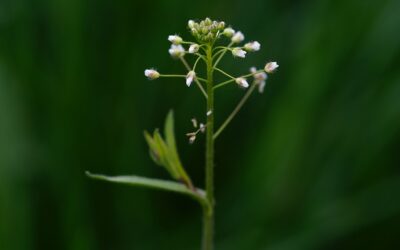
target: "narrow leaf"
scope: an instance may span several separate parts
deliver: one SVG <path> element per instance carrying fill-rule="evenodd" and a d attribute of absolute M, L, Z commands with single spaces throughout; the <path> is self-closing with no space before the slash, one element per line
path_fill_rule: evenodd
<path fill-rule="evenodd" d="M 208 206 L 208 202 L 206 198 L 205 192 L 201 189 L 192 190 L 182 184 L 177 182 L 171 181 L 162 180 L 136 176 L 114 176 L 114 177 L 90 173 L 90 172 L 86 171 L 86 175 L 91 178 L 104 181 L 123 184 L 133 186 L 138 186 L 156 189 L 174 192 L 187 195 L 193 198 L 198 201 L 203 205 Z"/>
<path fill-rule="evenodd" d="M 169 156 L 171 162 L 178 173 L 179 177 L 189 186 L 192 187 L 192 183 L 181 162 L 179 156 L 176 144 L 174 129 L 174 115 L 173 110 L 170 110 L 166 118 L 164 130 L 165 137 L 167 146 L 168 146 L 170 155 Z"/>
<path fill-rule="evenodd" d="M 180 175 L 178 169 L 176 168 L 176 164 L 174 164 L 174 160 L 172 154 L 172 153 L 167 145 L 157 130 L 154 134 L 154 139 L 156 143 L 159 148 L 161 153 L 163 156 L 162 160 L 163 164 L 170 173 L 174 179 L 179 179 Z"/>
<path fill-rule="evenodd" d="M 149 147 L 150 155 L 154 162 L 158 165 L 162 165 L 161 161 L 161 157 L 162 157 L 158 147 L 156 143 L 150 134 L 146 131 L 144 131 L 144 135 L 145 139 L 147 142 Z"/>

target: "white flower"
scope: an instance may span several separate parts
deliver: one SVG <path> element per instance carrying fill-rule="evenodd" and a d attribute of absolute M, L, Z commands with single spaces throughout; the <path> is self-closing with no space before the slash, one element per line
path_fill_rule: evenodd
<path fill-rule="evenodd" d="M 260 50 L 260 46 L 261 46 L 259 42 L 255 41 L 254 42 L 250 42 L 245 44 L 244 47 L 246 51 L 253 52 Z"/>
<path fill-rule="evenodd" d="M 249 87 L 249 85 L 246 79 L 242 77 L 238 77 L 240 78 L 236 78 L 235 82 L 236 80 L 236 82 L 240 87 L 247 88 Z"/>
<path fill-rule="evenodd" d="M 196 76 L 196 73 L 193 71 L 189 71 L 186 77 L 186 84 L 189 88 L 191 84 L 192 83 Z"/>
<path fill-rule="evenodd" d="M 197 126 L 197 119 L 196 118 L 192 118 L 191 121 L 192 123 L 194 128 L 197 128 L 198 124 Z"/>
<path fill-rule="evenodd" d="M 193 144 L 196 139 L 196 135 L 192 135 L 194 136 L 190 136 L 189 139 L 189 143 L 192 144 Z"/>
<path fill-rule="evenodd" d="M 205 114 L 208 116 L 210 116 L 212 114 L 212 110 L 210 110 Z"/>
<path fill-rule="evenodd" d="M 272 73 L 280 66 L 275 62 L 270 62 L 266 64 L 264 68 L 264 70 L 268 73 Z"/>
<path fill-rule="evenodd" d="M 169 41 L 174 44 L 177 45 L 181 43 L 183 41 L 181 37 L 177 35 L 169 35 L 168 38 Z"/>
<path fill-rule="evenodd" d="M 200 123 L 200 130 L 203 134 L 204 133 L 206 128 L 204 124 L 202 123 Z"/>
<path fill-rule="evenodd" d="M 253 67 L 249 70 L 255 75 L 253 75 L 254 79 L 254 83 L 257 84 L 258 84 L 258 89 L 259 93 L 263 93 L 266 84 L 266 80 L 268 77 L 266 73 L 264 72 L 260 72 L 256 73 L 257 71 L 255 67 Z"/>
<path fill-rule="evenodd" d="M 193 20 L 189 20 L 188 23 L 188 27 L 191 29 L 195 28 L 194 27 L 195 22 Z"/>
<path fill-rule="evenodd" d="M 258 90 L 261 95 L 264 91 L 264 90 L 266 83 L 265 81 L 261 81 L 258 85 Z"/>
<path fill-rule="evenodd" d="M 176 45 L 172 44 L 169 50 L 170 55 L 174 57 L 182 57 L 185 53 L 185 52 L 184 48 L 180 45 Z"/>
<path fill-rule="evenodd" d="M 199 45 L 197 44 L 194 44 L 190 45 L 188 52 L 192 54 L 197 53 L 199 49 Z"/>
<path fill-rule="evenodd" d="M 245 56 L 247 52 L 243 50 L 240 48 L 233 48 L 232 51 L 233 56 L 243 58 L 245 58 Z"/>
<path fill-rule="evenodd" d="M 243 41 L 244 40 L 244 36 L 242 32 L 239 31 L 235 33 L 231 39 L 233 43 L 239 43 Z"/>
<path fill-rule="evenodd" d="M 234 35 L 235 31 L 231 28 L 229 27 L 224 29 L 223 33 L 226 37 L 230 38 Z"/>
<path fill-rule="evenodd" d="M 144 72 L 145 76 L 152 80 L 159 78 L 160 76 L 159 72 L 155 71 L 157 70 L 151 69 L 146 69 Z"/>

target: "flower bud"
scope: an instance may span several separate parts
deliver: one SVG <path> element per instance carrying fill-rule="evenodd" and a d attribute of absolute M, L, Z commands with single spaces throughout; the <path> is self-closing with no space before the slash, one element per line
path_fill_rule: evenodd
<path fill-rule="evenodd" d="M 264 68 L 265 72 L 269 73 L 273 73 L 279 66 L 276 62 L 270 62 L 266 64 Z"/>
<path fill-rule="evenodd" d="M 232 51 L 233 56 L 243 58 L 245 58 L 245 56 L 247 52 L 243 50 L 240 48 L 233 48 Z"/>
<path fill-rule="evenodd" d="M 197 44 L 192 44 L 189 48 L 188 52 L 192 54 L 197 53 L 199 49 L 199 45 Z"/>
<path fill-rule="evenodd" d="M 258 89 L 259 93 L 263 93 L 266 84 L 266 80 L 268 77 L 266 73 L 264 72 L 258 72 L 257 74 L 257 69 L 254 67 L 253 66 L 250 70 L 250 72 L 254 74 L 253 76 L 254 78 L 254 83 L 258 85 Z"/>
<path fill-rule="evenodd" d="M 222 21 L 218 23 L 218 28 L 219 30 L 223 30 L 225 26 L 225 22 Z"/>
<path fill-rule="evenodd" d="M 239 31 L 235 33 L 231 39 L 233 43 L 239 43 L 243 41 L 244 40 L 244 36 L 242 32 Z"/>
<path fill-rule="evenodd" d="M 169 41 L 174 44 L 177 45 L 181 43 L 183 42 L 181 41 L 183 41 L 181 37 L 177 35 L 169 35 L 168 38 Z"/>
<path fill-rule="evenodd" d="M 194 135 L 192 136 L 190 136 L 189 139 L 189 143 L 192 144 L 195 142 L 196 138 L 196 136 Z"/>
<path fill-rule="evenodd" d="M 226 37 L 231 38 L 235 33 L 235 32 L 232 28 L 228 27 L 230 28 L 225 28 L 223 32 L 223 33 Z"/>
<path fill-rule="evenodd" d="M 206 126 L 202 123 L 200 123 L 200 130 L 203 134 L 205 132 Z"/>
<path fill-rule="evenodd" d="M 146 69 L 144 72 L 145 76 L 149 78 L 147 79 L 153 80 L 159 78 L 160 76 L 159 72 L 155 71 L 157 70 L 151 69 Z"/>
<path fill-rule="evenodd" d="M 186 77 L 186 84 L 189 88 L 191 84 L 192 83 L 196 76 L 196 73 L 193 71 L 189 71 Z"/>
<path fill-rule="evenodd" d="M 196 118 L 192 118 L 191 121 L 194 128 L 197 128 L 198 124 L 197 126 L 197 119 Z"/>
<path fill-rule="evenodd" d="M 184 56 L 185 52 L 184 48 L 180 45 L 176 45 L 172 44 L 169 50 L 169 52 L 172 57 L 176 57 L 176 58 Z"/>
<path fill-rule="evenodd" d="M 260 50 L 260 46 L 261 46 L 259 42 L 255 41 L 254 42 L 250 42 L 245 44 L 244 47 L 246 51 L 250 52 L 254 52 Z"/>
<path fill-rule="evenodd" d="M 195 25 L 194 26 L 195 22 L 193 20 L 189 20 L 188 23 L 188 27 L 191 29 L 193 29 Z"/>
<path fill-rule="evenodd" d="M 246 79 L 242 77 L 238 77 L 240 78 L 236 78 L 235 82 L 236 80 L 236 82 L 240 87 L 247 88 L 249 87 L 249 85 Z"/>

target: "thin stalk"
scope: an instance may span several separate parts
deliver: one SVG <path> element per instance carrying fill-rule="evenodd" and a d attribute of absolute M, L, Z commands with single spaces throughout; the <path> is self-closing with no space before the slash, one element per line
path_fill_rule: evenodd
<path fill-rule="evenodd" d="M 188 76 L 184 75 L 180 75 L 164 74 L 160 74 L 160 77 L 169 78 L 185 78 Z M 203 78 L 199 77 L 196 76 L 196 80 L 197 79 L 200 81 L 207 82 L 207 80 Z"/>
<path fill-rule="evenodd" d="M 224 71 L 218 68 L 213 68 L 216 70 L 228 77 L 232 79 L 237 79 Z"/>
<path fill-rule="evenodd" d="M 235 79 L 231 79 L 226 81 L 225 81 L 214 86 L 214 90 L 221 87 L 225 86 L 225 85 L 235 81 Z"/>
<path fill-rule="evenodd" d="M 243 106 L 247 100 L 254 91 L 257 86 L 257 84 L 253 83 L 249 90 L 246 93 L 242 98 L 230 115 L 228 117 L 221 126 L 216 132 L 213 137 L 214 140 L 218 137 L 232 120 L 240 110 Z"/>
<path fill-rule="evenodd" d="M 194 80 L 197 85 L 205 97 L 207 100 L 208 98 L 208 96 L 206 92 L 201 84 L 197 78 L 194 78 Z M 189 71 L 191 71 L 191 69 L 189 65 L 186 60 L 182 57 L 180 57 L 181 62 L 184 64 L 185 68 Z"/>
<path fill-rule="evenodd" d="M 222 87 L 230 83 L 235 81 L 236 79 L 234 78 L 229 80 L 228 80 L 215 85 L 214 88 L 214 90 L 218 88 Z M 244 77 L 244 78 L 252 76 L 259 73 L 263 72 L 263 70 L 260 70 L 256 71 L 256 72 L 241 76 L 239 77 Z"/>
<path fill-rule="evenodd" d="M 207 112 L 211 110 L 211 114 L 207 115 L 206 154 L 205 184 L 206 190 L 206 197 L 209 203 L 209 210 L 203 210 L 203 242 L 202 250 L 213 250 L 214 222 L 214 140 L 213 136 L 214 132 L 214 100 L 213 79 L 213 75 L 214 67 L 213 69 L 212 51 L 212 47 L 213 46 L 209 45 L 206 50 L 207 66 L 207 93 L 208 97 L 207 102 Z"/>
<path fill-rule="evenodd" d="M 214 67 L 216 67 L 225 54 L 231 47 L 234 43 L 232 41 L 223 51 L 215 62 L 214 65 Z"/>

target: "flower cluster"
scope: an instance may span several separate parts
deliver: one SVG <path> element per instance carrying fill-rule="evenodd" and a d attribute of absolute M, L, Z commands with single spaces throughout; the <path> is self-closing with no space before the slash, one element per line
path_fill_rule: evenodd
<path fill-rule="evenodd" d="M 218 39 L 221 32 L 224 30 L 225 26 L 225 22 L 212 21 L 210 18 L 206 18 L 206 19 L 199 22 L 196 22 L 192 20 L 189 20 L 188 24 L 188 28 L 189 28 L 191 33 L 196 39 L 199 43 L 211 43 Z"/>
<path fill-rule="evenodd" d="M 207 100 L 209 93 L 204 90 L 211 85 L 213 91 L 230 83 L 234 83 L 241 88 L 246 90 L 248 87 L 251 92 L 256 88 L 262 94 L 264 91 L 268 74 L 274 73 L 279 66 L 276 62 L 269 62 L 265 64 L 264 68 L 258 70 L 254 67 L 250 68 L 250 73 L 237 76 L 233 76 L 218 67 L 220 62 L 227 52 L 230 52 L 234 58 L 245 58 L 250 53 L 259 51 L 262 45 L 257 41 L 250 41 L 240 45 L 245 39 L 245 35 L 240 31 L 236 31 L 231 27 L 227 27 L 224 21 L 214 21 L 209 18 L 197 22 L 193 20 L 188 20 L 188 28 L 195 41 L 187 41 L 177 34 L 169 35 L 167 40 L 171 43 L 168 52 L 172 57 L 181 61 L 185 67 L 187 73 L 169 75 L 160 73 L 154 69 L 145 69 L 145 76 L 152 80 L 162 77 L 171 77 L 184 78 L 186 84 L 189 88 L 194 82 Z M 197 67 L 203 61 L 209 70 L 211 66 L 211 74 L 219 72 L 230 79 L 217 84 L 207 80 L 209 75 L 203 78 L 198 75 L 199 72 Z M 188 133 L 190 143 L 194 142 L 197 133 L 204 130 L 206 126 L 202 126 L 197 132 Z M 188 56 L 194 57 L 194 62 L 191 67 L 186 58 Z M 224 41 L 228 41 L 226 46 L 220 46 Z M 207 116 L 212 115 L 212 110 L 208 110 Z M 251 81 L 247 80 L 250 76 L 254 79 Z M 220 39 L 222 41 L 217 43 Z"/>

